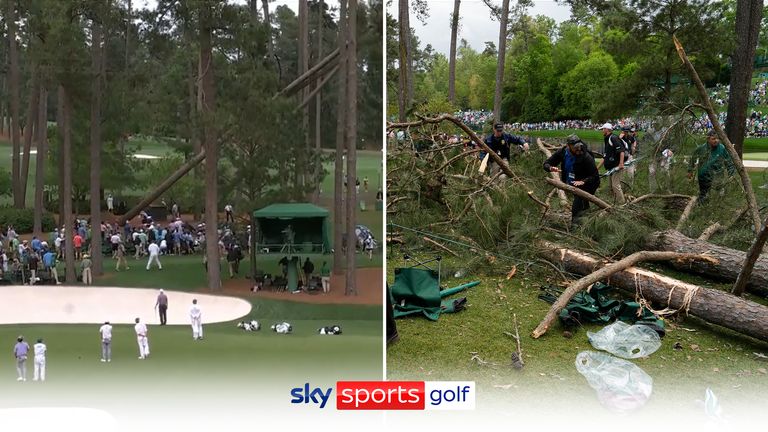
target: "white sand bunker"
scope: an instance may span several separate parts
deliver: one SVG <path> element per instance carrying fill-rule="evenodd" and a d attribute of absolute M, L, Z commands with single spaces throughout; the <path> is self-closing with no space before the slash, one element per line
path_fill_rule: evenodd
<path fill-rule="evenodd" d="M 40 286 L 0 286 L 0 324 L 43 324 L 48 323 L 91 324 L 102 323 L 107 320 L 114 324 L 131 324 L 139 316 L 147 324 L 159 324 L 159 314 L 154 308 L 159 290 L 104 287 Z M 252 307 L 250 303 L 239 298 L 165 290 L 169 305 L 167 313 L 167 323 L 171 325 L 190 324 L 189 311 L 193 299 L 197 299 L 201 309 L 204 324 L 234 320 L 249 314 Z"/>

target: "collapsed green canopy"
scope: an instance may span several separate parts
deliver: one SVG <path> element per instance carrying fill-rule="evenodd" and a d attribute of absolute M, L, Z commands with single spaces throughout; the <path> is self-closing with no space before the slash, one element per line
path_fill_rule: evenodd
<path fill-rule="evenodd" d="M 309 252 L 308 248 L 315 252 L 329 252 L 331 248 L 329 225 L 329 217 L 330 213 L 327 209 L 308 203 L 281 203 L 268 206 L 254 212 L 252 216 L 257 235 L 254 240 L 260 248 L 268 248 L 272 251 L 278 251 L 285 242 L 285 232 L 289 225 L 294 234 L 293 246 L 303 252 Z"/>
<path fill-rule="evenodd" d="M 440 291 L 437 272 L 430 270 L 411 268 L 395 268 L 395 282 L 390 286 L 391 299 L 394 309 L 394 317 L 397 318 L 420 313 L 431 320 L 436 321 L 441 313 L 448 313 L 457 312 L 463 309 L 466 299 L 455 299 L 441 300 L 445 297 L 479 284 L 479 282 L 473 282 L 450 289 Z"/>

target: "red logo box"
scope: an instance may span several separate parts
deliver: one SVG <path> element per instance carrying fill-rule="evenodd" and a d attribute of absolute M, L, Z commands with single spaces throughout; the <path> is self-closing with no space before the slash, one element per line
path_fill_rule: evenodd
<path fill-rule="evenodd" d="M 336 387 L 336 409 L 341 410 L 425 410 L 425 383 L 421 381 L 338 381 Z"/>

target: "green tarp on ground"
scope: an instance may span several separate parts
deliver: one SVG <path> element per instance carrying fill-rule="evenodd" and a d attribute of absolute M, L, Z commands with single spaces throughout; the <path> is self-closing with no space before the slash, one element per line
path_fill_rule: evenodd
<path fill-rule="evenodd" d="M 616 319 L 632 324 L 640 324 L 650 326 L 663 337 L 665 333 L 665 325 L 663 320 L 658 318 L 648 309 L 633 301 L 623 301 L 608 297 L 613 287 L 597 281 L 588 291 L 579 291 L 559 313 L 559 318 L 565 327 L 575 327 L 587 323 L 607 324 Z M 549 286 L 541 287 L 540 299 L 553 304 L 562 293 L 562 290 Z"/>
<path fill-rule="evenodd" d="M 394 307 L 394 317 L 398 318 L 416 314 L 422 314 L 430 320 L 436 321 L 442 313 L 451 313 L 463 310 L 467 298 L 442 300 L 442 298 L 479 284 L 479 282 L 468 283 L 448 290 L 440 291 L 437 271 L 413 268 L 395 268 L 395 282 L 390 286 L 391 300 Z"/>

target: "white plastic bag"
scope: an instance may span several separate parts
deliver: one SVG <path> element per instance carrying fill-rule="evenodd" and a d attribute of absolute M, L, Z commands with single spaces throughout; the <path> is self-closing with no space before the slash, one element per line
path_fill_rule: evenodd
<path fill-rule="evenodd" d="M 605 327 L 596 333 L 586 332 L 590 342 L 596 349 L 603 350 L 620 357 L 627 359 L 643 357 L 648 356 L 659 349 L 661 345 L 661 341 L 657 332 L 648 326 L 640 325 L 630 325 L 620 321 L 616 322 Z"/>
<path fill-rule="evenodd" d="M 591 351 L 583 351 L 577 355 L 576 364 L 577 369 L 587 380 L 590 386 L 597 391 L 598 397 L 602 405 L 616 412 L 623 413 L 635 410 L 643 406 L 648 400 L 652 392 L 653 379 L 640 368 L 629 361 L 623 360 L 604 353 Z"/>

